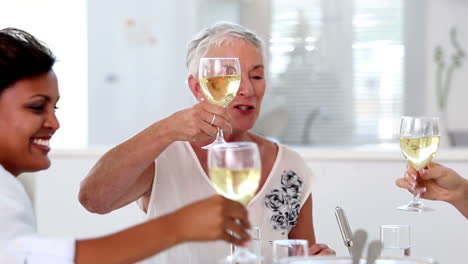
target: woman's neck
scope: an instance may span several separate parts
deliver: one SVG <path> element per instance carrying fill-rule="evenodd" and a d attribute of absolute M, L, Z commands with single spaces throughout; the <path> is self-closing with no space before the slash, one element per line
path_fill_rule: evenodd
<path fill-rule="evenodd" d="M 250 141 L 255 141 L 252 133 L 245 131 L 246 132 L 226 134 L 224 136 L 226 142 L 231 142 Z M 200 148 L 213 142 L 215 140 L 213 139 L 209 139 L 211 140 L 204 141 L 190 142 L 193 148 Z"/>

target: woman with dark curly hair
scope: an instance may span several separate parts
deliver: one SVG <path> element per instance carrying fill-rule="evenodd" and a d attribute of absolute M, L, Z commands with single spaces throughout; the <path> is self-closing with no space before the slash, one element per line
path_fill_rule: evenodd
<path fill-rule="evenodd" d="M 10 264 L 17 263 L 41 264 L 80 263 L 133 263 L 183 242 L 216 240 L 221 239 L 238 244 L 245 243 L 248 237 L 245 229 L 249 227 L 246 210 L 242 205 L 219 196 L 214 196 L 187 206 L 172 213 L 111 235 L 93 239 L 54 239 L 41 236 L 37 233 L 35 219 L 32 205 L 21 183 L 17 180 L 17 176 L 24 172 L 32 172 L 46 169 L 51 165 L 47 154 L 50 150 L 49 141 L 59 127 L 55 111 L 59 95 L 56 75 L 52 69 L 55 59 L 51 51 L 29 34 L 17 29 L 10 28 L 0 30 L 0 215 L 0 263 Z M 226 228 L 235 232 L 236 236 L 224 232 Z M 232 218 L 241 219 L 239 223 L 231 221 Z"/>

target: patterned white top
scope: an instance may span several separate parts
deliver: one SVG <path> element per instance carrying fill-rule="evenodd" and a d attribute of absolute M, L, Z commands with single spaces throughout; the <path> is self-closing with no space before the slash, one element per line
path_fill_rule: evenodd
<path fill-rule="evenodd" d="M 15 263 L 42 264 L 65 264 L 74 263 L 75 247 L 75 239 L 56 239 L 39 236 L 36 229 L 36 222 L 31 202 L 22 184 L 12 175 L 0 165 L 0 263 L 17 264 Z"/>
<path fill-rule="evenodd" d="M 280 239 L 286 239 L 291 228 L 296 225 L 300 210 L 311 193 L 312 183 L 312 174 L 308 166 L 298 153 L 283 145 L 279 145 L 279 151 L 271 171 L 264 185 L 247 205 L 252 226 L 260 226 L 261 246 L 262 255 L 265 257 L 266 263 L 270 263 L 271 255 L 271 246 L 269 241 Z M 164 215 L 193 202 L 212 196 L 216 193 L 189 142 L 174 142 L 155 161 L 156 170 L 147 214 L 147 218 L 154 218 Z M 143 263 L 175 263 L 198 264 L 215 263 L 222 258 L 230 254 L 229 245 L 221 240 L 217 242 L 189 243 L 182 244 L 163 252 Z"/>

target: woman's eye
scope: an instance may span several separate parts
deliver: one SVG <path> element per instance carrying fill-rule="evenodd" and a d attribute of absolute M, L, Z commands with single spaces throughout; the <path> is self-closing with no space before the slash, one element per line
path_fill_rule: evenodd
<path fill-rule="evenodd" d="M 44 109 L 44 105 L 32 105 L 30 106 L 29 107 L 29 108 L 35 111 L 43 111 Z"/>
<path fill-rule="evenodd" d="M 252 76 L 252 78 L 256 80 L 260 80 L 263 79 L 263 76 Z"/>

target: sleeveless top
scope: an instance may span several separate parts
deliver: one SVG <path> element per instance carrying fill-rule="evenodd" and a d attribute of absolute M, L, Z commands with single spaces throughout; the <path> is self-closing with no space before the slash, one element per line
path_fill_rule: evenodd
<path fill-rule="evenodd" d="M 288 238 L 288 233 L 297 223 L 300 210 L 311 193 L 312 173 L 305 162 L 298 153 L 283 145 L 279 145 L 277 157 L 264 185 L 247 205 L 251 225 L 260 227 L 261 249 L 262 254 L 265 258 L 266 263 L 270 263 L 272 247 L 269 241 Z M 210 182 L 189 142 L 174 142 L 155 160 L 155 174 L 147 214 L 148 219 L 156 218 L 174 211 L 193 202 L 215 195 L 216 193 Z M 168 263 L 202 264 L 215 263 L 230 254 L 230 245 L 222 240 L 213 242 L 191 242 L 178 245 L 140 263 L 154 263 L 163 264 Z"/>

